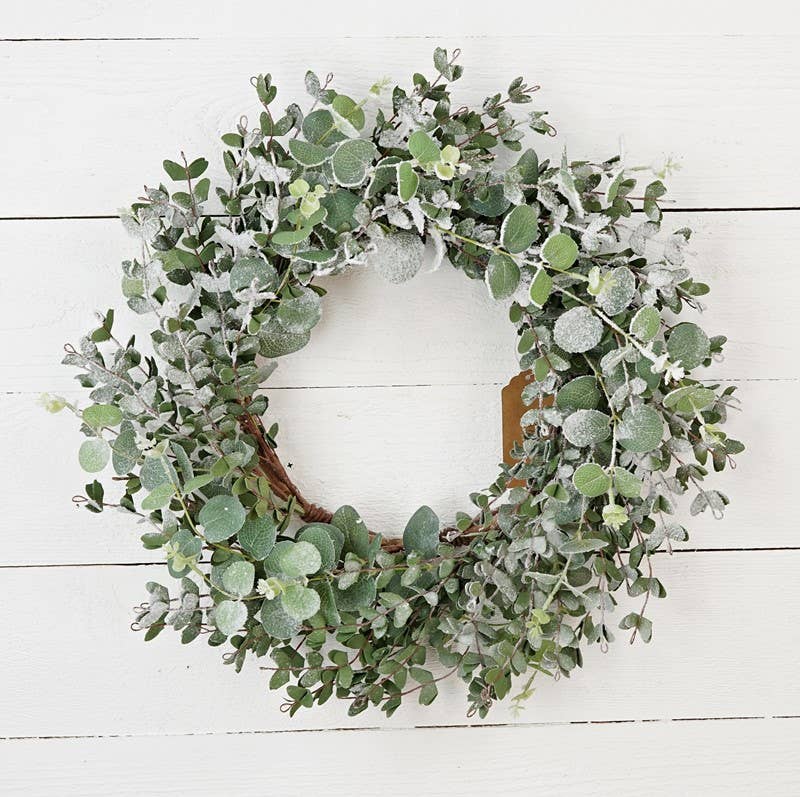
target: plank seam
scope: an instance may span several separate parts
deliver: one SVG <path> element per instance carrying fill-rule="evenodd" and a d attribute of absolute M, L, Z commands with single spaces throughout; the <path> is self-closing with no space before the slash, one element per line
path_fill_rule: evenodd
<path fill-rule="evenodd" d="M 166 562 L 140 562 L 100 562 L 34 563 L 0 564 L 0 570 L 48 569 L 71 568 L 149 567 L 166 567 Z M 765 546 L 761 547 L 753 546 L 754 547 L 702 548 L 673 548 L 672 551 L 660 550 L 653 552 L 653 555 L 666 555 L 712 553 L 753 553 L 776 552 L 800 552 L 800 546 Z M 210 564 L 206 560 L 200 564 Z M 620 553 L 627 553 L 625 549 Z"/>
<path fill-rule="evenodd" d="M 800 719 L 799 715 L 744 715 L 742 716 L 724 716 L 623 719 L 593 720 L 582 720 L 555 722 L 456 724 L 415 725 L 392 727 L 380 726 L 279 729 L 182 732 L 148 734 L 144 733 L 36 735 L 0 736 L 0 741 L 39 741 L 105 739 L 173 738 L 211 736 L 254 736 L 265 735 L 330 733 L 349 732 L 358 733 L 378 731 L 385 732 L 423 730 L 472 730 L 518 728 L 539 728 L 608 725 L 663 724 L 694 722 L 729 722 L 795 720 Z"/>
<path fill-rule="evenodd" d="M 662 208 L 663 213 L 730 213 L 793 212 L 800 211 L 800 206 L 756 206 L 752 207 L 684 207 Z M 73 220 L 77 221 L 92 220 L 119 220 L 120 216 L 113 214 L 78 214 L 76 215 L 38 215 L 0 216 L 0 221 L 46 221 Z M 228 214 L 201 214 L 215 218 L 226 218 Z"/>

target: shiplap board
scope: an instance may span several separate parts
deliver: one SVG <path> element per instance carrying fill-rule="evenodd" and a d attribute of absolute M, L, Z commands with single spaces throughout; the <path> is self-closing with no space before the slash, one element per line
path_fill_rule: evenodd
<path fill-rule="evenodd" d="M 797 790 L 798 719 L 667 721 L 674 718 L 800 715 L 796 574 L 800 551 L 721 551 L 660 556 L 657 565 L 671 595 L 653 608 L 655 641 L 587 654 L 587 668 L 568 682 L 546 683 L 520 719 L 498 705 L 489 721 L 518 723 L 512 728 L 411 728 L 464 722 L 461 686 L 449 683 L 432 711 L 407 706 L 389 722 L 373 711 L 349 721 L 335 704 L 288 721 L 253 666 L 238 677 L 219 663 L 219 651 L 164 636 L 149 646 L 127 629 L 131 606 L 141 600 L 144 581 L 167 574 L 161 566 L 0 568 L 0 587 L 8 601 L 0 666 L 0 735 L 32 737 L 0 744 L 4 794 L 217 794 L 231 789 L 230 769 L 214 762 L 234 760 L 236 787 L 264 790 L 267 760 L 270 788 L 287 793 L 315 788 L 334 794 L 380 791 L 374 779 L 353 780 L 348 755 L 394 774 L 391 792 L 543 794 L 789 794 Z M 629 36 L 630 31 L 793 30 L 791 17 L 716 1 L 656 16 L 631 4 L 558 8 L 506 3 L 497 15 L 432 5 L 405 3 L 392 32 L 507 33 L 501 38 L 343 38 L 387 31 L 387 21 L 352 4 L 304 6 L 304 28 L 270 5 L 227 14 L 207 1 L 124 4 L 85 0 L 67 4 L 50 0 L 15 5 L 4 14 L 0 37 L 175 36 L 235 34 L 228 42 L 0 42 L 0 167 L 5 178 L 0 217 L 109 215 L 160 176 L 156 164 L 179 150 L 216 155 L 216 135 L 254 107 L 247 75 L 270 69 L 279 81 L 282 101 L 301 98 L 304 68 L 336 71 L 339 88 L 356 93 L 384 73 L 399 79 L 428 63 L 434 45 L 461 46 L 468 71 L 459 98 L 475 101 L 521 71 L 544 87 L 536 99 L 563 133 L 556 142 L 533 140 L 544 153 L 568 143 L 572 157 L 609 155 L 623 134 L 629 161 L 650 163 L 672 153 L 685 167 L 671 181 L 678 207 L 795 207 L 800 170 L 792 131 L 797 128 L 800 51 L 797 37 Z M 400 523 L 420 469 L 419 501 L 438 490 L 443 514 L 455 497 L 449 486 L 475 487 L 458 447 L 471 414 L 491 424 L 497 385 L 514 365 L 506 345 L 508 330 L 477 286 L 443 270 L 403 288 L 403 301 L 369 274 L 336 279 L 330 306 L 311 348 L 281 366 L 276 384 L 337 389 L 274 391 L 272 408 L 285 419 L 282 443 L 310 494 L 366 495 L 365 515 L 388 527 Z M 56 366 L 58 348 L 85 328 L 92 308 L 116 305 L 118 261 L 133 252 L 113 220 L 0 224 L 1 384 L 6 395 L 0 399 L 0 437 L 9 453 L 0 469 L 6 515 L 0 531 L 6 565 L 145 560 L 126 521 L 72 511 L 67 501 L 85 480 L 73 463 L 78 435 L 66 419 L 38 415 L 30 400 L 41 389 L 66 390 L 70 382 Z M 796 381 L 745 383 L 741 397 L 758 412 L 734 416 L 730 429 L 750 445 L 737 470 L 716 480 L 734 499 L 725 523 L 696 518 L 691 546 L 708 547 L 796 545 L 791 507 L 797 405 L 795 213 L 673 214 L 674 226 L 697 226 L 698 272 L 715 287 L 705 325 L 731 338 L 731 354 L 713 377 Z M 492 425 L 475 444 L 474 476 L 491 466 L 499 429 Z M 515 8 L 539 34 L 551 28 L 564 36 L 518 36 L 507 16 Z M 586 31 L 601 19 L 608 37 L 573 36 L 576 17 Z M 318 430 L 297 425 L 317 412 L 325 445 L 314 445 Z M 349 455 L 355 445 L 370 474 L 367 485 Z M 243 41 L 243 30 L 271 32 L 272 39 Z M 342 389 L 342 385 L 409 385 L 420 387 Z M 141 738 L 95 738 L 120 732 Z M 353 734 L 318 728 L 363 728 Z M 43 740 L 54 733 L 84 738 Z"/>
<path fill-rule="evenodd" d="M 219 138 L 243 113 L 258 119 L 257 101 L 248 77 L 270 71 L 279 87 L 279 103 L 304 102 L 303 78 L 307 68 L 336 73 L 336 88 L 360 97 L 384 74 L 409 85 L 411 73 L 429 68 L 434 41 L 425 37 L 352 39 L 333 35 L 321 47 L 275 36 L 271 38 L 197 41 L 0 42 L 0 113 L 5 121 L 0 163 L 6 189 L 0 197 L 0 217 L 110 214 L 139 194 L 143 182 L 159 182 L 161 160 L 185 150 L 190 157 L 202 154 L 211 157 L 213 177 L 222 175 Z M 530 135 L 540 153 L 559 156 L 565 145 L 573 158 L 601 160 L 618 153 L 622 135 L 628 165 L 662 164 L 667 155 L 680 160 L 683 168 L 669 180 L 678 207 L 759 207 L 796 205 L 800 163 L 795 156 L 795 131 L 800 115 L 800 48 L 792 37 L 658 36 L 580 36 L 572 35 L 501 38 L 447 38 L 440 43 L 461 48 L 466 74 L 453 95 L 455 104 L 479 104 L 485 96 L 503 90 L 518 73 L 543 86 L 532 107 L 548 109 L 561 135 L 556 139 Z"/>
<path fill-rule="evenodd" d="M 323 304 L 323 317 L 306 349 L 283 359 L 269 383 L 283 387 L 436 384 L 440 385 L 503 384 L 516 372 L 515 335 L 505 304 L 492 302 L 483 282 L 468 279 L 445 263 L 437 272 L 420 274 L 404 285 L 388 285 L 370 268 L 319 280 L 329 293 Z M 140 343 L 148 341 L 152 317 L 138 317 L 126 308 L 120 290 L 120 261 L 137 256 L 137 248 L 116 220 L 0 221 L 0 246 L 10 267 L 0 270 L 0 337 L 4 340 L 0 374 L 4 391 L 65 390 L 75 385 L 74 370 L 59 367 L 64 342 L 74 342 L 95 323 L 95 312 L 116 307 L 116 331 L 121 339 L 136 331 Z M 797 275 L 800 263 L 794 243 L 800 223 L 800 211 L 771 212 L 677 213 L 666 216 L 668 228 L 693 227 L 689 263 L 698 279 L 708 282 L 713 291 L 703 299 L 708 309 L 701 315 L 688 311 L 685 318 L 699 321 L 710 334 L 726 334 L 729 339 L 724 362 L 713 364 L 703 375 L 723 379 L 800 378 L 800 364 L 793 347 L 800 334 L 800 315 L 797 311 Z M 37 297 L 34 305 L 19 299 L 27 294 Z"/>
<path fill-rule="evenodd" d="M 220 662 L 221 650 L 207 647 L 202 640 L 185 647 L 174 634 L 165 632 L 149 645 L 129 628 L 131 609 L 145 598 L 144 582 L 168 578 L 165 567 L 149 565 L 137 567 L 112 566 L 76 568 L 0 569 L 0 586 L 12 624 L 4 629 L 0 662 L 8 688 L 0 690 L 0 736 L 37 736 L 200 733 L 312 728 L 437 726 L 469 723 L 462 684 L 451 679 L 440 682 L 441 696 L 428 710 L 411 703 L 387 720 L 372 707 L 355 718 L 346 717 L 346 705 L 334 700 L 291 719 L 278 710 L 282 696 L 265 688 L 268 676 L 251 661 L 238 676 Z M 517 717 L 506 702 L 494 706 L 489 722 L 558 723 L 577 721 L 800 715 L 800 681 L 795 677 L 800 629 L 792 620 L 800 611 L 800 591 L 794 588 L 800 551 L 741 552 L 676 554 L 657 563 L 670 596 L 647 606 L 655 625 L 652 643 L 627 645 L 627 632 L 621 632 L 606 655 L 593 647 L 585 652 L 585 668 L 568 679 L 544 679 L 528 707 Z M 624 601 L 616 616 L 641 603 L 619 596 Z"/>
<path fill-rule="evenodd" d="M 724 0 L 706 0 L 701 6 L 690 0 L 672 0 L 668 13 L 656 14 L 627 0 L 607 0 L 600 6 L 591 0 L 572 0 L 569 14 L 558 4 L 537 4 L 534 16 L 525 0 L 505 0 L 501 13 L 495 13 L 483 4 L 461 4 L 455 14 L 451 5 L 432 4 L 426 0 L 407 0 L 400 6 L 388 6 L 378 13 L 368 0 L 358 0 L 344 4 L 318 0 L 305 0 L 301 12 L 291 4 L 248 4 L 236 12 L 222 13 L 219 4 L 210 0 L 140 0 L 135 5 L 105 0 L 73 0 L 68 5 L 58 0 L 36 0 L 13 4 L 5 16 L 0 38 L 122 37 L 207 37 L 234 36 L 261 31 L 296 40 L 336 35 L 361 36 L 391 33 L 395 36 L 453 34 L 519 36 L 521 26 L 541 34 L 575 34 L 575 19 L 580 19 L 581 29 L 595 34 L 736 33 L 787 33 L 786 5 L 770 0 L 759 5 L 763 13 L 753 15 L 749 6 Z"/>
<path fill-rule="evenodd" d="M 7 797 L 53 794 L 106 797 L 110 794 L 209 797 L 232 792 L 262 793 L 268 783 L 270 793 L 293 795 L 304 793 L 391 795 L 422 794 L 438 797 L 484 794 L 521 795 L 577 795 L 639 797 L 644 792 L 655 797 L 673 797 L 678 794 L 730 795 L 793 794 L 800 779 L 797 748 L 800 738 L 800 720 L 755 720 L 479 728 L 448 728 L 302 734 L 63 739 L 10 741 L 0 747 L 8 760 L 2 786 Z"/>
<path fill-rule="evenodd" d="M 468 493 L 489 485 L 496 475 L 501 443 L 499 388 L 493 386 L 357 388 L 269 391 L 272 417 L 280 422 L 279 453 L 305 496 L 332 509 L 347 503 L 357 506 L 370 528 L 399 537 L 408 518 L 419 505 L 427 502 L 448 522 L 458 510 L 470 511 Z M 89 478 L 77 465 L 77 450 L 82 438 L 74 417 L 46 415 L 29 395 L 0 396 L 0 437 L 13 455 L 0 459 L 0 481 L 14 500 L 6 504 L 4 524 L 0 525 L 0 565 L 108 563 L 162 561 L 161 553 L 142 550 L 138 537 L 146 529 L 127 513 L 110 510 L 98 517 L 70 504 Z M 718 521 L 706 513 L 691 519 L 684 507 L 680 515 L 692 536 L 676 548 L 757 548 L 800 545 L 796 517 L 780 509 L 794 488 L 795 470 L 787 464 L 800 445 L 800 431 L 794 419 L 800 399 L 800 382 L 744 382 L 740 389 L 742 412 L 730 412 L 730 436 L 744 439 L 748 450 L 736 459 L 737 468 L 709 476 L 709 483 L 732 497 L 725 519 Z M 116 499 L 115 490 L 109 487 L 106 500 Z"/>

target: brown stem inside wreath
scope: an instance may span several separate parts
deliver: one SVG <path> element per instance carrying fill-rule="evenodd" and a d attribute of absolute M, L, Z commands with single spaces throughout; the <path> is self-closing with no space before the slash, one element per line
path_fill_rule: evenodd
<path fill-rule="evenodd" d="M 287 501 L 293 496 L 300 509 L 302 519 L 309 523 L 330 523 L 333 515 L 330 511 L 308 500 L 290 478 L 286 469 L 275 451 L 269 443 L 261 418 L 245 412 L 239 420 L 244 431 L 255 439 L 260 462 L 259 471 L 269 482 L 272 490 L 282 500 Z M 398 538 L 383 538 L 381 545 L 383 550 L 393 553 L 403 550 L 403 540 Z M 459 536 L 452 538 L 453 527 L 447 527 L 440 532 L 440 539 L 458 543 Z M 463 536 L 473 528 L 474 524 L 462 534 Z M 370 531 L 370 537 L 374 537 L 376 532 Z"/>

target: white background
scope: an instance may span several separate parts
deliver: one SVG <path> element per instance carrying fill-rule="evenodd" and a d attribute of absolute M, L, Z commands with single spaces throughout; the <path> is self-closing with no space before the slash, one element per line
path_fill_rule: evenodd
<path fill-rule="evenodd" d="M 0 486 L 3 512 L 0 524 L 0 794 L 377 794 L 786 794 L 798 792 L 800 553 L 796 499 L 800 365 L 797 355 L 800 38 L 787 38 L 797 20 L 730 3 L 673 3 L 656 14 L 651 4 L 496 3 L 482 10 L 423 3 L 257 3 L 57 2 L 21 2 L 0 20 L 0 336 Z M 149 646 L 127 628 L 146 581 L 166 576 L 157 556 L 141 550 L 136 524 L 121 516 L 92 516 L 69 503 L 86 481 L 75 462 L 79 433 L 68 417 L 46 415 L 34 403 L 43 389 L 80 396 L 58 352 L 91 325 L 93 311 L 116 306 L 119 328 L 144 329 L 119 299 L 117 263 L 135 252 L 114 215 L 181 150 L 218 161 L 218 135 L 256 108 L 248 76 L 270 70 L 284 103 L 301 99 L 304 69 L 336 73 L 336 87 L 358 96 L 384 74 L 404 82 L 413 71 L 429 71 L 433 46 L 461 47 L 466 73 L 457 89 L 460 101 L 476 103 L 520 73 L 542 86 L 535 103 L 549 109 L 560 138 L 531 141 L 542 153 L 601 158 L 617 153 L 621 135 L 629 162 L 658 165 L 670 154 L 683 165 L 671 182 L 670 227 L 693 226 L 693 268 L 713 286 L 703 326 L 730 339 L 728 356 L 708 377 L 739 382 L 744 411 L 732 419 L 730 432 L 749 444 L 736 469 L 713 480 L 733 498 L 727 520 L 691 519 L 691 540 L 656 561 L 670 596 L 653 608 L 654 642 L 629 647 L 622 634 L 606 656 L 590 649 L 584 669 L 568 680 L 544 683 L 521 716 L 498 704 L 485 722 L 465 719 L 462 686 L 448 683 L 432 708 L 404 707 L 390 721 L 370 710 L 351 720 L 336 702 L 289 720 L 253 664 L 237 676 L 202 642 L 184 648 L 167 632 Z M 310 347 L 280 365 L 269 398 L 282 427 L 280 451 L 307 494 L 328 504 L 355 503 L 371 526 L 398 532 L 413 508 L 427 501 L 444 517 L 465 506 L 466 494 L 493 478 L 500 447 L 499 387 L 514 373 L 513 332 L 482 286 L 447 268 L 389 288 L 368 272 L 327 282 L 331 295 Z"/>

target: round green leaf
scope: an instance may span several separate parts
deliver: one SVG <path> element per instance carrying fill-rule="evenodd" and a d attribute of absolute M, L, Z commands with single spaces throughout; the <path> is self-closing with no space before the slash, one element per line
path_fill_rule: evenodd
<path fill-rule="evenodd" d="M 173 485 L 169 483 L 163 483 L 157 487 L 146 497 L 142 500 L 141 507 L 143 511 L 152 511 L 163 508 L 169 504 L 175 492 Z"/>
<path fill-rule="evenodd" d="M 648 342 L 657 336 L 660 326 L 661 318 L 657 309 L 651 306 L 646 306 L 639 309 L 631 321 L 630 326 L 630 333 L 642 341 Z"/>
<path fill-rule="evenodd" d="M 270 600 L 265 600 L 260 611 L 260 617 L 263 628 L 269 635 L 278 639 L 289 639 L 295 636 L 300 629 L 300 623 L 285 611 L 280 597 Z"/>
<path fill-rule="evenodd" d="M 342 611 L 350 612 L 371 606 L 374 602 L 376 597 L 376 587 L 374 579 L 366 575 L 361 575 L 356 582 L 344 590 L 334 589 L 336 606 Z"/>
<path fill-rule="evenodd" d="M 636 282 L 633 274 L 625 265 L 612 270 L 597 298 L 598 302 L 606 314 L 610 316 L 616 315 L 628 307 L 635 294 Z"/>
<path fill-rule="evenodd" d="M 595 377 L 588 375 L 577 377 L 564 385 L 558 392 L 556 396 L 556 406 L 560 409 L 567 409 L 576 410 L 583 409 L 587 410 L 594 409 L 598 406 L 601 396 Z"/>
<path fill-rule="evenodd" d="M 318 109 L 308 114 L 304 119 L 302 125 L 302 129 L 303 135 L 307 141 L 313 144 L 333 144 L 337 143 L 345 137 L 336 129 L 333 115 L 326 109 Z"/>
<path fill-rule="evenodd" d="M 89 473 L 95 473 L 103 470 L 108 463 L 111 455 L 111 449 L 108 443 L 104 440 L 100 438 L 92 438 L 84 441 L 80 446 L 78 456 L 79 463 L 83 470 Z"/>
<path fill-rule="evenodd" d="M 237 259 L 230 271 L 230 291 L 236 291 L 250 287 L 253 283 L 257 289 L 267 291 L 274 290 L 278 284 L 278 274 L 273 266 L 261 258 L 255 257 L 242 257 Z"/>
<path fill-rule="evenodd" d="M 271 516 L 261 518 L 257 517 L 248 517 L 236 536 L 243 550 L 259 561 L 265 559 L 275 545 L 277 532 L 277 524 Z"/>
<path fill-rule="evenodd" d="M 352 506 L 346 505 L 336 510 L 330 522 L 343 533 L 343 549 L 345 553 L 352 552 L 362 559 L 367 560 L 369 556 L 370 541 L 368 529 L 356 510 Z"/>
<path fill-rule="evenodd" d="M 401 231 L 375 240 L 375 250 L 369 257 L 369 263 L 373 265 L 381 276 L 390 283 L 399 284 L 407 281 L 415 276 L 419 271 L 423 262 L 425 247 L 419 236 L 411 232 Z"/>
<path fill-rule="evenodd" d="M 559 550 L 561 554 L 567 555 L 572 554 L 588 553 L 600 550 L 608 545 L 607 541 L 601 539 L 591 538 L 585 538 L 581 539 L 575 539 L 569 540 L 560 546 Z"/>
<path fill-rule="evenodd" d="M 331 149 L 299 139 L 291 139 L 289 142 L 289 149 L 292 156 L 297 162 L 303 166 L 310 167 L 318 166 L 325 162 L 330 156 Z"/>
<path fill-rule="evenodd" d="M 607 439 L 610 434 L 610 424 L 611 418 L 605 413 L 595 410 L 578 410 L 567 417 L 564 421 L 563 432 L 568 441 L 577 447 L 593 446 Z"/>
<path fill-rule="evenodd" d="M 281 599 L 282 605 L 287 614 L 297 621 L 302 621 L 314 615 L 320 608 L 320 597 L 316 591 L 307 587 L 297 584 L 291 584 L 286 587 L 281 595 Z"/>
<path fill-rule="evenodd" d="M 233 635 L 243 627 L 247 617 L 247 610 L 245 605 L 239 601 L 225 600 L 214 606 L 213 618 L 215 625 L 219 631 L 227 636 Z"/>
<path fill-rule="evenodd" d="M 255 573 L 254 565 L 248 561 L 240 560 L 233 562 L 229 565 L 225 569 L 222 575 L 222 582 L 224 590 L 229 594 L 239 598 L 249 595 L 253 588 Z"/>
<path fill-rule="evenodd" d="M 513 295 L 519 285 L 520 277 L 520 269 L 514 260 L 506 255 L 496 253 L 491 255 L 486 272 L 486 282 L 492 297 L 496 300 L 506 299 Z"/>
<path fill-rule="evenodd" d="M 320 297 L 316 292 L 310 289 L 304 289 L 299 296 L 289 299 L 283 299 L 280 303 L 275 317 L 280 326 L 287 332 L 295 334 L 301 334 L 309 332 L 320 320 L 322 310 Z"/>
<path fill-rule="evenodd" d="M 550 237 L 545 243 L 542 249 L 542 256 L 547 263 L 552 267 L 558 270 L 567 270 L 574 264 L 578 256 L 578 247 L 574 240 L 568 235 L 563 233 L 559 233 Z"/>
<path fill-rule="evenodd" d="M 662 417 L 654 408 L 646 405 L 638 405 L 634 407 L 629 407 L 622 413 L 622 421 L 618 430 L 618 441 L 626 450 L 636 453 L 647 453 L 658 447 L 662 441 L 664 424 Z"/>
<path fill-rule="evenodd" d="M 409 161 L 403 161 L 397 165 L 398 195 L 403 202 L 408 202 L 416 193 L 419 182 L 419 178 Z"/>
<path fill-rule="evenodd" d="M 410 135 L 408 141 L 408 149 L 411 155 L 421 164 L 428 164 L 439 160 L 440 154 L 440 150 L 435 140 L 426 132 L 422 130 L 417 130 Z"/>
<path fill-rule="evenodd" d="M 603 332 L 603 323 L 589 308 L 581 306 L 570 309 L 558 318 L 554 326 L 554 341 L 564 350 L 571 353 L 582 353 L 594 348 L 601 340 Z"/>
<path fill-rule="evenodd" d="M 288 546 L 281 548 L 277 555 L 277 563 L 281 572 L 292 578 L 308 575 L 319 571 L 322 565 L 322 559 L 318 550 L 312 543 L 305 541 L 297 541 Z"/>
<path fill-rule="evenodd" d="M 140 470 L 139 477 L 142 485 L 145 490 L 151 491 L 155 489 L 160 485 L 164 483 L 169 483 L 171 480 L 163 459 L 159 456 L 146 456 Z"/>
<path fill-rule="evenodd" d="M 439 531 L 440 521 L 435 512 L 429 506 L 422 506 L 410 518 L 405 528 L 403 536 L 404 548 L 408 551 L 412 550 L 418 552 L 427 558 L 432 558 L 437 554 L 439 542 Z"/>
<path fill-rule="evenodd" d="M 259 329 L 260 355 L 269 358 L 275 358 L 293 353 L 304 347 L 310 341 L 310 331 L 295 333 L 286 331 L 277 320 L 273 319 Z"/>
<path fill-rule="evenodd" d="M 95 404 L 88 407 L 83 411 L 82 416 L 85 423 L 92 428 L 113 427 L 121 423 L 123 416 L 122 412 L 114 405 L 106 404 Z"/>
<path fill-rule="evenodd" d="M 112 463 L 114 470 L 117 475 L 127 475 L 135 466 L 140 456 L 140 452 L 136 444 L 136 434 L 132 425 L 129 421 L 123 421 L 120 432 L 117 436 L 112 445 Z"/>
<path fill-rule="evenodd" d="M 538 211 L 529 205 L 518 205 L 509 212 L 504 219 L 500 230 L 501 244 L 510 254 L 516 254 L 524 251 L 538 238 Z"/>
<path fill-rule="evenodd" d="M 331 535 L 325 527 L 325 524 L 309 524 L 301 529 L 297 535 L 297 540 L 311 543 L 316 548 L 320 555 L 322 564 L 320 569 L 329 570 L 333 568 L 337 560 L 334 543 Z"/>
<path fill-rule="evenodd" d="M 640 497 L 643 486 L 643 482 L 627 470 L 621 467 L 614 467 L 613 484 L 618 493 L 624 497 L 631 498 L 636 498 Z"/>
<path fill-rule="evenodd" d="M 211 498 L 200 510 L 198 519 L 204 530 L 204 535 L 209 542 L 214 543 L 223 541 L 228 539 L 241 529 L 245 521 L 246 515 L 244 508 L 237 497 L 229 495 L 218 495 Z"/>
<path fill-rule="evenodd" d="M 361 130 L 364 126 L 366 120 L 364 111 L 361 104 L 357 103 L 351 98 L 342 94 L 337 94 L 331 104 L 333 110 L 357 130 Z"/>
<path fill-rule="evenodd" d="M 666 395 L 663 401 L 665 407 L 673 409 L 682 414 L 693 415 L 713 404 L 716 399 L 715 391 L 700 385 L 691 385 L 685 387 L 677 388 Z"/>
<path fill-rule="evenodd" d="M 602 495 L 608 491 L 611 485 L 611 479 L 604 469 L 596 463 L 585 463 L 578 467 L 573 475 L 572 480 L 575 487 L 581 494 L 587 497 L 592 498 Z"/>
<path fill-rule="evenodd" d="M 667 350 L 671 360 L 685 369 L 690 370 L 699 366 L 710 354 L 710 341 L 705 332 L 695 324 L 684 322 L 674 327 L 667 340 Z"/>
<path fill-rule="evenodd" d="M 344 187 L 352 187 L 361 185 L 365 178 L 370 165 L 378 153 L 373 143 L 364 139 L 350 139 L 339 144 L 334 153 L 331 162 L 334 177 L 337 183 Z"/>

